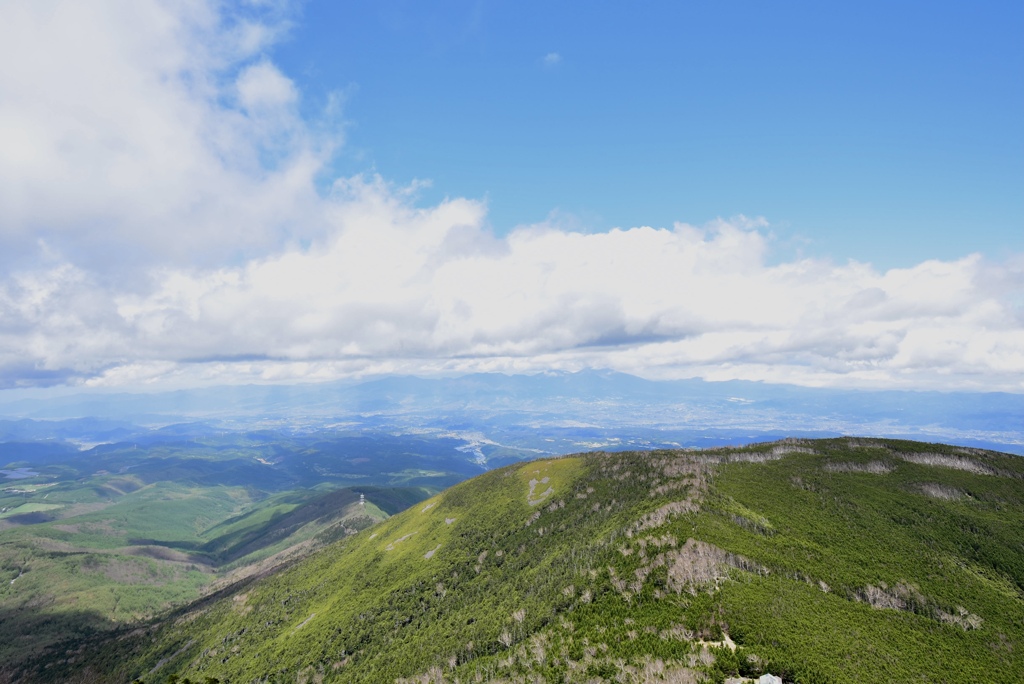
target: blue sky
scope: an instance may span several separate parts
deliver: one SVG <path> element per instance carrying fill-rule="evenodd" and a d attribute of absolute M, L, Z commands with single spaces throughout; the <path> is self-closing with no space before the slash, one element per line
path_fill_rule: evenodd
<path fill-rule="evenodd" d="M 302 6 L 290 36 L 273 49 L 273 60 L 303 88 L 305 112 L 314 117 L 330 93 L 343 93 L 348 140 L 332 169 L 345 175 L 371 168 L 399 183 L 430 178 L 429 203 L 448 195 L 487 198 L 490 223 L 499 234 L 559 211 L 583 230 L 703 221 L 742 214 L 771 220 L 781 254 L 801 253 L 867 261 L 881 267 L 908 266 L 928 258 L 957 258 L 977 250 L 998 258 L 1024 249 L 1024 5 L 1017 2 L 859 2 L 855 3 L 765 2 L 316 2 Z"/>
<path fill-rule="evenodd" d="M 14 0 L 5 4 L 0 28 L 0 391 L 44 387 L 154 389 L 222 384 L 307 382 L 390 374 L 526 373 L 608 369 L 654 378 L 740 379 L 815 386 L 1024 392 L 1024 34 L 1024 7 L 1018 2 L 940 3 L 295 2 L 291 0 Z"/>

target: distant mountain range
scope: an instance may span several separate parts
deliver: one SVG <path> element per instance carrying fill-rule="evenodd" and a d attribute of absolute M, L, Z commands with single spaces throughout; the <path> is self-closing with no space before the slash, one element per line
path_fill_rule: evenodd
<path fill-rule="evenodd" d="M 830 436 L 851 434 L 935 440 L 1024 454 L 1024 395 L 1001 393 L 836 390 L 742 381 L 708 382 L 700 380 L 652 381 L 616 372 L 587 371 L 528 375 L 476 374 L 445 378 L 392 376 L 364 381 L 316 384 L 231 386 L 140 394 L 94 392 L 35 398 L 0 395 L 0 418 L 40 420 L 103 419 L 68 429 L 123 431 L 134 425 L 150 426 L 203 420 L 224 428 L 250 429 L 262 425 L 289 426 L 295 429 L 316 429 L 341 423 L 354 427 L 420 428 L 482 431 L 489 435 L 520 429 L 556 431 L 560 429 L 595 430 L 597 440 L 609 429 L 621 439 L 628 437 L 623 428 L 654 437 L 654 441 L 700 446 L 721 442 L 732 443 L 784 436 Z M 38 437 L 49 427 L 0 423 L 0 435 L 29 429 Z M 54 438 L 62 431 L 51 424 Z"/>

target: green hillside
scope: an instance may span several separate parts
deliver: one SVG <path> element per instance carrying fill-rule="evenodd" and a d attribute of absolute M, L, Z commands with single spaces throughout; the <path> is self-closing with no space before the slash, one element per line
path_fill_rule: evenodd
<path fill-rule="evenodd" d="M 266 577 L 250 578 L 154 623 L 109 637 L 77 640 L 6 674 L 11 681 L 166 682 L 173 676 L 194 681 L 244 682 L 547 681 L 699 682 L 772 673 L 794 682 L 1024 682 L 1024 460 L 991 452 L 902 441 L 837 439 L 787 442 L 696 452 L 597 453 L 514 465 L 476 477 Z"/>
<path fill-rule="evenodd" d="M 22 525 L 0 531 L 0 663 L 12 663 L 71 636 L 76 638 L 149 619 L 176 606 L 188 604 L 217 586 L 311 553 L 315 548 L 359 531 L 425 498 L 432 492 L 419 488 L 362 487 L 335 489 L 323 488 L 283 492 L 256 501 L 253 490 L 161 482 L 132 488 L 121 482 L 123 492 L 102 503 L 77 503 L 80 512 L 60 519 Z M 51 500 L 82 499 L 84 489 L 55 485 L 41 490 L 58 492 Z M 15 485 L 20 491 L 33 486 Z"/>

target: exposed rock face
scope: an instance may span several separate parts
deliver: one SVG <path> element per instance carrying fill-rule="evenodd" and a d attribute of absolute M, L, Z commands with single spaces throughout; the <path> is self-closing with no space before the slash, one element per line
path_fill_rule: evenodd
<path fill-rule="evenodd" d="M 706 584 L 717 584 L 728 576 L 727 552 L 713 545 L 692 539 L 688 539 L 681 549 L 670 551 L 667 556 L 668 566 L 668 583 L 670 588 L 677 592 L 688 591 L 695 594 L 697 588 Z"/>
<path fill-rule="evenodd" d="M 967 457 L 953 456 L 945 454 L 927 453 L 899 453 L 896 455 L 906 461 L 920 465 L 943 467 L 959 470 L 975 474 L 994 475 L 998 474 L 992 468 Z"/>
<path fill-rule="evenodd" d="M 717 587 L 722 580 L 726 579 L 730 568 L 737 568 L 754 572 L 764 572 L 763 568 L 744 557 L 727 552 L 711 544 L 689 538 L 682 548 L 665 553 L 668 566 L 668 587 L 680 594 L 684 590 L 696 595 L 698 588 L 707 585 Z"/>
<path fill-rule="evenodd" d="M 893 466 L 881 461 L 873 461 L 867 463 L 845 462 L 830 462 L 825 465 L 824 469 L 829 472 L 849 472 L 866 473 L 883 475 L 892 472 Z"/>
<path fill-rule="evenodd" d="M 930 497 L 943 500 L 959 500 L 966 496 L 965 492 L 957 488 L 937 483 L 923 483 L 921 487 L 922 492 Z"/>

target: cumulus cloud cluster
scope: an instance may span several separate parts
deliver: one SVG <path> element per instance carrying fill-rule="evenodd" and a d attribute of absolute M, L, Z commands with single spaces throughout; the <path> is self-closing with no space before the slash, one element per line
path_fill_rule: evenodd
<path fill-rule="evenodd" d="M 68 0 L 6 2 L 0 29 L 0 239 L 4 247 L 0 262 L 5 267 L 32 257 L 40 242 L 94 269 L 119 267 L 125 262 L 163 260 L 189 264 L 199 255 L 208 262 L 280 243 L 284 239 L 318 230 L 317 218 L 307 213 L 317 200 L 312 178 L 336 141 L 315 136 L 298 115 L 295 85 L 261 54 L 285 29 L 276 10 L 239 7 L 232 13 L 215 0 L 105 0 L 85 3 Z"/>
<path fill-rule="evenodd" d="M 70 382 L 100 385 L 314 380 L 384 372 L 428 373 L 485 370 L 515 372 L 602 367 L 653 377 L 743 378 L 816 385 L 1024 390 L 1024 261 L 989 264 L 976 255 L 879 272 L 867 264 L 808 259 L 771 264 L 769 228 L 765 221 L 738 218 L 702 226 L 640 227 L 582 234 L 545 222 L 497 236 L 487 226 L 485 204 L 464 198 L 418 207 L 414 188 L 397 188 L 374 176 L 339 179 L 326 194 L 314 183 L 339 138 L 321 134 L 299 115 L 297 87 L 263 53 L 285 26 L 276 8 L 230 14 L 219 2 L 106 1 L 93 3 L 29 2 L 15 4 L 0 32 L 0 110 L 0 307 L 0 386 Z M 12 57 L 33 40 L 39 64 L 17 64 Z"/>

